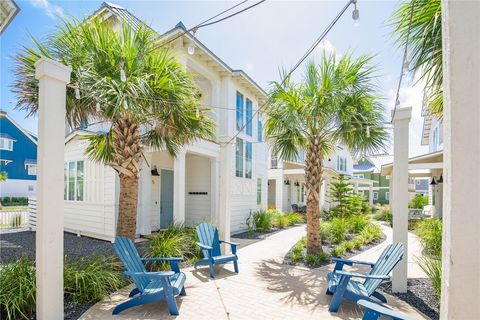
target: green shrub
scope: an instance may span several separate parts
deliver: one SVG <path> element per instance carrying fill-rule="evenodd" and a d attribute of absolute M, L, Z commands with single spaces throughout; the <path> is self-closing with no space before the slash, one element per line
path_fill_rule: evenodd
<path fill-rule="evenodd" d="M 428 205 L 428 197 L 420 194 L 416 194 L 410 201 L 409 204 L 409 208 L 422 209 L 423 209 L 424 206 Z"/>
<path fill-rule="evenodd" d="M 419 223 L 416 229 L 416 232 L 420 239 L 427 253 L 436 257 L 441 257 L 442 239 L 442 220 L 435 218 L 429 218 L 431 219 L 426 219 Z"/>
<path fill-rule="evenodd" d="M 0 269 L 0 310 L 6 313 L 7 319 L 23 318 L 28 319 L 28 316 L 33 313 L 35 306 L 35 292 L 36 288 L 35 281 L 35 269 L 33 261 L 25 257 L 23 257 L 14 263 L 10 264 L 2 265 Z"/>
<path fill-rule="evenodd" d="M 333 243 L 334 239 L 330 222 L 321 222 L 320 225 L 320 233 L 322 240 L 322 242 L 327 243 Z"/>
<path fill-rule="evenodd" d="M 437 298 L 439 298 L 441 293 L 441 281 L 442 267 L 442 263 L 441 258 L 421 257 L 419 261 L 420 266 L 432 282 L 434 290 L 437 295 Z"/>
<path fill-rule="evenodd" d="M 295 245 L 292 250 L 290 256 L 290 257 L 293 261 L 298 262 L 303 260 L 303 252 L 306 245 L 307 240 L 306 237 L 302 237 Z"/>
<path fill-rule="evenodd" d="M 322 262 L 326 262 L 329 261 L 330 257 L 327 253 L 323 252 L 322 252 L 318 254 L 307 254 L 305 258 L 305 264 L 313 266 L 318 265 Z"/>
<path fill-rule="evenodd" d="M 76 259 L 74 260 L 66 259 L 64 269 L 64 278 L 65 296 L 71 298 L 71 301 L 76 305 L 80 303 L 91 302 L 96 302 L 107 296 L 112 292 L 116 291 L 123 287 L 126 283 L 126 279 L 122 275 L 123 269 L 122 265 L 113 257 L 92 257 L 94 258 Z"/>
<path fill-rule="evenodd" d="M 360 249 L 363 244 L 363 238 L 359 237 L 356 237 L 353 241 L 353 245 L 356 250 Z"/>
<path fill-rule="evenodd" d="M 334 257 L 339 257 L 345 253 L 345 248 L 342 246 L 339 246 L 332 248 L 330 254 Z"/>
<path fill-rule="evenodd" d="M 372 224 L 368 224 L 359 234 L 363 239 L 364 244 L 367 244 L 379 239 L 382 238 L 383 234 L 380 227 L 376 225 Z"/>
<path fill-rule="evenodd" d="M 174 224 L 166 230 L 154 235 L 149 238 L 146 254 L 147 257 L 184 257 L 185 260 L 195 260 L 201 256 L 201 252 L 196 244 L 197 240 L 195 229 L 187 227 L 181 224 Z M 168 262 L 156 262 L 151 264 L 154 270 L 169 270 L 169 266 Z"/>
<path fill-rule="evenodd" d="M 336 243 L 340 243 L 345 240 L 345 236 L 347 232 L 348 228 L 348 222 L 344 219 L 339 218 L 335 218 L 331 221 L 330 225 L 330 229 L 331 235 L 333 238 L 333 242 Z"/>
<path fill-rule="evenodd" d="M 361 214 L 366 215 L 368 215 L 372 214 L 373 210 L 373 206 L 369 205 L 369 203 L 365 201 L 363 201 L 362 204 Z"/>
<path fill-rule="evenodd" d="M 361 214 L 363 209 L 363 206 L 365 202 L 364 198 L 361 195 L 357 194 L 352 194 L 348 199 L 348 216 Z"/>
<path fill-rule="evenodd" d="M 343 246 L 347 252 L 349 252 L 353 251 L 354 247 L 355 246 L 353 241 L 348 241 L 344 243 Z"/>
<path fill-rule="evenodd" d="M 288 226 L 289 221 L 287 216 L 280 214 L 274 218 L 274 226 L 280 229 L 284 229 L 287 225 Z"/>
<path fill-rule="evenodd" d="M 0 200 L 3 206 L 11 206 L 28 205 L 28 198 L 24 197 L 1 197 Z"/>
<path fill-rule="evenodd" d="M 373 216 L 374 220 L 389 222 L 391 226 L 393 223 L 393 215 L 391 214 L 388 206 L 382 206 L 378 213 L 377 211 Z"/>
<path fill-rule="evenodd" d="M 360 233 L 368 224 L 368 220 L 366 216 L 362 215 L 353 215 L 348 219 L 349 229 L 351 233 L 356 234 Z"/>
<path fill-rule="evenodd" d="M 266 211 L 262 210 L 254 212 L 247 218 L 247 225 L 250 231 L 264 232 L 268 232 L 272 227 L 272 222 L 274 215 L 280 214 L 278 210 L 271 210 Z"/>
<path fill-rule="evenodd" d="M 22 223 L 22 218 L 20 214 L 13 215 L 10 221 L 10 226 L 14 228 L 17 227 L 19 227 Z"/>
<path fill-rule="evenodd" d="M 319 255 L 319 258 L 321 262 L 326 262 L 330 260 L 330 258 L 329 254 L 325 252 L 321 252 Z"/>
<path fill-rule="evenodd" d="M 284 215 L 287 217 L 288 221 L 288 226 L 292 226 L 296 224 L 303 223 L 305 222 L 304 217 L 304 216 L 298 213 L 294 212 L 288 212 L 288 213 Z"/>

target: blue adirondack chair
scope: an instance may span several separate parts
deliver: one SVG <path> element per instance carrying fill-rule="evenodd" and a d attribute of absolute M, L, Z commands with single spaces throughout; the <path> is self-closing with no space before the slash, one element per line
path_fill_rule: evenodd
<path fill-rule="evenodd" d="M 397 264 L 403 257 L 404 251 L 403 244 L 399 243 L 393 243 L 386 247 L 378 259 L 376 263 L 350 260 L 345 259 L 333 258 L 336 263 L 334 270 L 327 275 L 328 286 L 327 290 L 327 294 L 333 294 L 329 309 L 330 312 L 337 312 L 343 299 L 347 299 L 355 302 L 362 299 L 369 301 L 373 301 L 370 297 L 374 297 L 383 302 L 387 302 L 385 297 L 375 289 L 384 281 L 390 278 L 389 274 Z M 342 270 L 344 265 L 351 266 L 355 264 L 362 265 L 368 265 L 372 268 L 369 274 L 364 274 L 345 271 Z M 351 278 L 361 278 L 366 279 L 362 282 L 356 281 Z"/>
<path fill-rule="evenodd" d="M 365 311 L 362 320 L 376 320 L 382 317 L 386 317 L 395 320 L 412 320 L 414 319 L 401 312 L 393 310 L 379 304 L 370 301 L 364 300 L 359 300 L 357 303 L 366 310 Z"/>
<path fill-rule="evenodd" d="M 204 258 L 195 263 L 195 267 L 200 266 L 209 265 L 211 279 L 215 277 L 214 267 L 215 265 L 224 264 L 229 262 L 233 262 L 235 272 L 238 273 L 238 257 L 236 253 L 238 243 L 219 240 L 218 230 L 215 226 L 205 223 L 197 225 L 196 230 L 199 240 L 197 244 L 202 250 Z M 221 243 L 225 243 L 231 245 L 231 254 L 226 254 L 222 255 L 220 245 Z"/>
<path fill-rule="evenodd" d="M 165 299 L 171 315 L 179 315 L 178 308 L 174 297 L 179 295 L 183 296 L 187 294 L 184 287 L 186 277 L 180 270 L 178 262 L 183 259 L 179 257 L 173 258 L 141 258 L 132 241 L 124 237 L 116 237 L 114 245 L 115 251 L 127 270 L 123 273 L 132 279 L 136 286 L 129 294 L 130 299 L 120 304 L 114 308 L 112 314 L 117 314 L 129 308 L 155 302 Z M 159 261 L 168 261 L 172 271 L 160 272 L 147 272 L 143 263 L 148 261 L 152 262 Z"/>

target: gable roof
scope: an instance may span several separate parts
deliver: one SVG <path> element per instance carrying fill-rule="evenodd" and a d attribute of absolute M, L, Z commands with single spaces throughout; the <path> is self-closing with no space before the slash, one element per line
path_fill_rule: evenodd
<path fill-rule="evenodd" d="M 356 171 L 368 171 L 372 170 L 373 171 L 375 169 L 375 165 L 374 165 L 370 163 L 363 163 L 359 164 L 354 164 L 353 166 L 353 170 Z"/>
<path fill-rule="evenodd" d="M 21 131 L 24 135 L 36 145 L 37 145 L 37 140 L 32 134 L 27 131 L 22 127 L 12 118 L 6 112 L 2 110 L 0 110 L 0 118 L 5 118 Z M 9 134 L 3 133 L 2 134 L 8 135 Z M 10 138 L 14 140 L 16 139 Z"/>
<path fill-rule="evenodd" d="M 187 38 L 191 41 L 195 40 L 195 44 L 198 49 L 200 49 L 228 75 L 238 79 L 243 84 L 248 86 L 254 90 L 260 99 L 268 97 L 264 89 L 253 80 L 247 73 L 240 69 L 233 69 L 217 56 L 196 37 L 194 38 L 182 22 L 180 21 L 171 29 L 159 35 L 163 38 L 169 39 L 180 35 Z M 141 24 L 146 26 L 151 30 L 158 33 L 135 16 L 126 9 L 125 8 L 109 2 L 103 2 L 101 6 L 92 16 L 98 15 L 106 10 L 132 25 L 133 28 L 138 28 Z"/>

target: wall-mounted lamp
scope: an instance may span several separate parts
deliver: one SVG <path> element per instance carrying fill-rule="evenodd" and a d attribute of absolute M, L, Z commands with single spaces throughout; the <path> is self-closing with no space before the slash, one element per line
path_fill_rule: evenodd
<path fill-rule="evenodd" d="M 286 185 L 290 185 L 290 182 L 288 178 L 285 180 L 284 181 L 285 186 Z"/>
<path fill-rule="evenodd" d="M 431 181 L 430 184 L 431 185 L 435 186 L 437 183 L 436 178 L 437 177 L 433 176 Z"/>
<path fill-rule="evenodd" d="M 300 186 L 300 182 L 299 184 L 298 179 L 294 184 L 294 186 L 299 187 Z"/>
<path fill-rule="evenodd" d="M 443 175 L 440 175 L 440 177 L 438 181 L 438 185 L 439 184 L 443 183 Z"/>
<path fill-rule="evenodd" d="M 152 170 L 151 171 L 151 175 L 154 176 L 160 176 L 159 172 L 158 171 L 156 166 L 153 166 Z"/>

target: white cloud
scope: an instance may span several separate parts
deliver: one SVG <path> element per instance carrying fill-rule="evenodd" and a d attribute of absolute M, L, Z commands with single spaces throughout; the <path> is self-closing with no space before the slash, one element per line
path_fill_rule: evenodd
<path fill-rule="evenodd" d="M 328 56 L 329 55 L 333 53 L 337 53 L 337 48 L 327 39 L 323 41 L 317 46 L 317 47 L 321 53 L 325 52 Z"/>
<path fill-rule="evenodd" d="M 64 18 L 65 16 L 64 10 L 60 6 L 53 4 L 47 0 L 28 0 L 33 6 L 41 9 L 44 10 L 45 14 L 51 18 L 59 17 Z"/>

